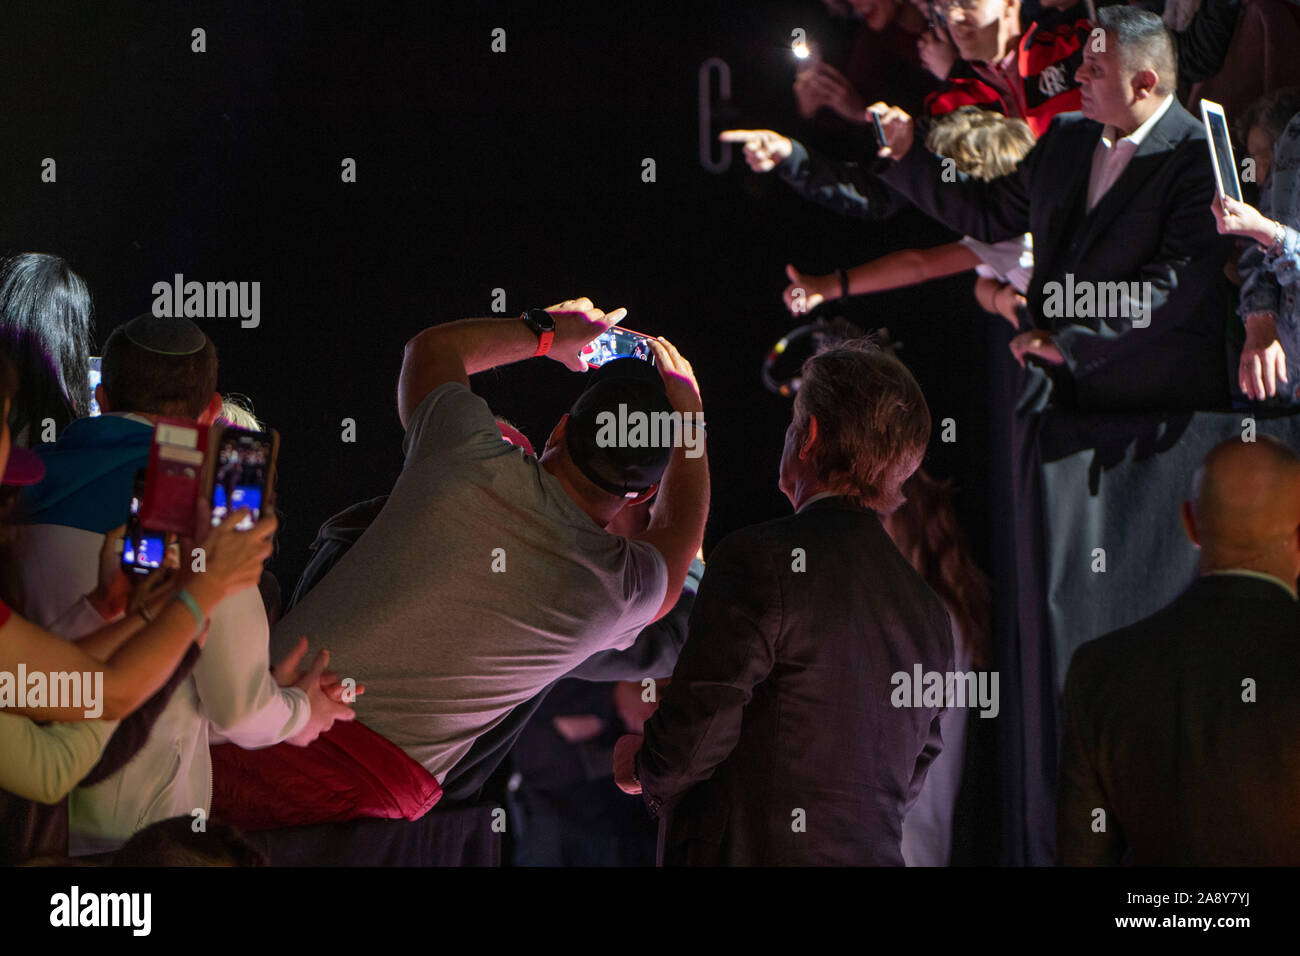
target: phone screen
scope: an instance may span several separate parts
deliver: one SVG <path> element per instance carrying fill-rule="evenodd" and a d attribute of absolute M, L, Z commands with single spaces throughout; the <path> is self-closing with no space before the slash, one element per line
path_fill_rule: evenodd
<path fill-rule="evenodd" d="M 89 367 L 88 378 L 90 386 L 91 398 L 88 416 L 92 417 L 100 415 L 101 411 L 95 398 L 95 390 L 102 380 L 101 367 L 102 357 L 92 356 L 89 359 Z"/>
<path fill-rule="evenodd" d="M 142 469 L 136 473 L 127 522 L 121 564 L 122 568 L 129 573 L 146 575 L 151 571 L 162 567 L 167 547 L 164 533 L 147 531 L 140 526 L 139 513 L 146 477 L 146 470 Z"/>
<path fill-rule="evenodd" d="M 235 526 L 238 531 L 250 530 L 260 515 L 265 493 L 273 444 L 271 434 L 228 428 L 223 432 L 215 453 L 217 457 L 213 483 L 211 519 L 214 527 L 220 523 L 230 511 L 248 507 L 252 518 L 246 518 Z"/>
<path fill-rule="evenodd" d="M 646 340 L 651 337 L 644 334 L 615 326 L 609 329 L 586 346 L 579 354 L 591 368 L 597 367 L 613 359 L 629 357 L 641 359 L 654 365 L 654 355 Z"/>
<path fill-rule="evenodd" d="M 1225 117 L 1220 110 L 1203 110 L 1203 118 L 1206 124 L 1216 168 L 1221 194 L 1238 201 L 1243 200 L 1237 177 L 1237 172 L 1233 158 L 1230 139 Z"/>

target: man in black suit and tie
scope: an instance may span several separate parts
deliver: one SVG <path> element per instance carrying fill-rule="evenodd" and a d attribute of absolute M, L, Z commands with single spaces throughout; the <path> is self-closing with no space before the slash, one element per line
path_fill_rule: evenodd
<path fill-rule="evenodd" d="M 901 504 L 901 485 L 921 463 L 930 433 L 929 412 L 918 385 L 901 362 L 860 341 L 821 353 L 806 362 L 780 465 L 780 486 L 797 513 L 731 534 L 712 552 L 690 621 L 688 637 L 659 710 L 645 725 L 645 734 L 621 737 L 615 752 L 615 779 L 626 792 L 643 792 L 649 808 L 660 817 L 660 862 L 666 865 L 901 865 L 901 823 L 942 745 L 939 722 L 946 700 L 898 692 L 917 670 L 942 677 L 953 670 L 954 647 L 943 604 L 895 547 L 876 516 Z"/>
<path fill-rule="evenodd" d="M 903 111 L 876 103 L 888 145 L 880 153 L 898 160 L 880 177 L 936 219 L 979 240 L 991 243 L 1032 232 L 1035 271 L 1026 299 L 1034 327 L 1012 340 L 1017 359 L 1035 356 L 1050 367 L 1060 402 L 1086 412 L 1219 409 L 1229 402 L 1224 322 L 1227 290 L 1222 270 L 1229 248 L 1207 208 L 1216 190 L 1203 126 L 1176 102 L 1176 58 L 1172 38 L 1159 17 L 1134 6 L 1102 7 L 1076 77 L 1081 87 L 1082 113 L 1060 114 L 1014 173 L 986 182 L 968 179 L 922 147 L 914 146 L 912 120 Z"/>
<path fill-rule="evenodd" d="M 1300 568 L 1300 458 L 1279 442 L 1261 435 L 1257 442 L 1227 441 L 1211 451 L 1196 475 L 1192 501 L 1183 505 L 1183 521 L 1190 539 L 1201 548 L 1201 576 L 1184 594 L 1156 615 L 1079 647 L 1071 661 L 1065 686 L 1065 722 L 1057 820 L 1059 864 L 1071 865 L 1115 864 L 1199 866 L 1300 864 L 1300 696 L 1293 685 L 1300 668 L 1300 608 L 1295 595 Z"/>

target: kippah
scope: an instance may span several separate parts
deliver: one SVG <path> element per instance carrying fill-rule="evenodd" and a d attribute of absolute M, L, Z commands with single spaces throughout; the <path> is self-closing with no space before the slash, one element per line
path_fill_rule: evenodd
<path fill-rule="evenodd" d="M 160 354 L 177 356 L 194 354 L 202 350 L 207 344 L 207 336 L 193 321 L 182 317 L 160 317 L 145 312 L 123 325 L 123 333 L 132 343 L 145 350 Z"/>

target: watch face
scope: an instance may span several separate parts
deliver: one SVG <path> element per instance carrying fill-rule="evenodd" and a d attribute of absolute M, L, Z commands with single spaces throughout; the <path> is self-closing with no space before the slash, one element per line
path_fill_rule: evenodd
<path fill-rule="evenodd" d="M 544 309 L 529 309 L 522 317 L 527 325 L 536 333 L 554 332 L 556 327 L 554 317 Z"/>

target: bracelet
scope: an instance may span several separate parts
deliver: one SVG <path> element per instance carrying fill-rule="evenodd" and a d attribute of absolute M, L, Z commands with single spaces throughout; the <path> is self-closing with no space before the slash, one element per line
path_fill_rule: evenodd
<path fill-rule="evenodd" d="M 196 600 L 187 589 L 181 589 L 176 594 L 176 599 L 186 606 L 194 617 L 196 622 L 197 629 L 197 633 L 201 633 L 207 624 L 207 619 L 203 613 Z"/>
<path fill-rule="evenodd" d="M 1286 227 L 1281 221 L 1275 221 L 1273 239 L 1269 249 L 1281 253 L 1286 235 Z"/>
<path fill-rule="evenodd" d="M 849 281 L 847 273 L 845 269 L 841 268 L 837 270 L 840 281 L 841 299 L 848 298 L 850 294 L 849 289 Z"/>

